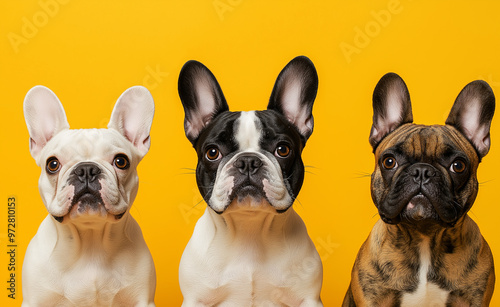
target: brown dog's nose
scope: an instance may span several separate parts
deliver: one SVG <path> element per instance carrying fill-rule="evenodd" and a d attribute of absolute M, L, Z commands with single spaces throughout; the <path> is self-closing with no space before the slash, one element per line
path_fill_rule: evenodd
<path fill-rule="evenodd" d="M 421 163 L 413 165 L 413 166 L 410 172 L 410 174 L 413 178 L 414 182 L 418 184 L 425 184 L 429 182 L 431 178 L 436 176 L 436 171 L 433 166 L 426 164 Z"/>
<path fill-rule="evenodd" d="M 233 165 L 239 170 L 241 174 L 245 174 L 252 175 L 258 172 L 263 163 L 262 162 L 257 156 L 253 155 L 243 155 L 245 156 L 240 156 L 234 163 Z"/>

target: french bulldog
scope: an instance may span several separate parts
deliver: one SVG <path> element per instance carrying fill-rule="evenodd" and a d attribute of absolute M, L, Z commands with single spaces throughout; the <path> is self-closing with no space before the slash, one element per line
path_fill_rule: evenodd
<path fill-rule="evenodd" d="M 196 177 L 198 188 L 208 206 L 196 225 L 192 236 L 183 253 L 179 270 L 180 287 L 184 298 L 183 307 L 198 306 L 321 306 L 322 264 L 318 253 L 308 234 L 304 223 L 292 206 L 304 181 L 304 166 L 300 155 L 313 130 L 312 110 L 318 87 L 318 77 L 313 63 L 307 57 L 296 57 L 280 73 L 274 86 L 267 109 L 263 111 L 230 112 L 220 86 L 212 73 L 201 62 L 188 61 L 181 70 L 179 78 L 179 93 L 185 112 L 184 126 L 186 135 L 196 151 L 198 158 Z"/>
<path fill-rule="evenodd" d="M 121 95 L 114 107 L 107 129 L 92 129 L 70 130 L 64 110 L 57 96 L 46 87 L 36 86 L 27 93 L 24 103 L 24 113 L 30 137 L 30 151 L 41 171 L 39 182 L 39 190 L 48 215 L 43 221 L 28 247 L 24 261 L 22 274 L 23 306 L 154 306 L 156 280 L 154 263 L 139 226 L 129 212 L 138 190 L 137 165 L 148 151 L 150 146 L 150 132 L 154 111 L 154 102 L 148 90 L 140 86 L 131 87 Z"/>
<path fill-rule="evenodd" d="M 477 169 L 482 158 L 488 153 L 490 146 L 490 128 L 495 106 L 494 93 L 485 81 L 470 82 L 459 94 L 444 125 L 414 125 L 409 93 L 405 83 L 397 74 L 389 73 L 381 78 L 373 92 L 373 124 L 369 140 L 375 154 L 375 169 L 371 178 L 371 194 L 381 219 L 375 225 L 358 253 L 352 272 L 350 285 L 342 306 L 488 306 L 493 292 L 495 279 L 492 253 L 477 225 L 467 214 L 473 204 L 478 192 Z"/>

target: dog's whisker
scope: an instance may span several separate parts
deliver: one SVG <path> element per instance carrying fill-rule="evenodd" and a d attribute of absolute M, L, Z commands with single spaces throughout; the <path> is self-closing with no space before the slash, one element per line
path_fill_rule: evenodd
<path fill-rule="evenodd" d="M 197 206 L 205 201 L 206 200 L 202 199 L 198 202 L 193 206 L 192 206 L 190 210 L 192 210 L 196 208 Z"/>
<path fill-rule="evenodd" d="M 481 186 L 493 181 L 495 181 L 495 179 L 489 179 L 491 180 L 482 181 L 484 182 L 480 182 L 477 184 L 481 185 Z"/>
<path fill-rule="evenodd" d="M 310 165 L 304 165 L 305 168 L 310 168 L 319 169 L 317 167 Z"/>
<path fill-rule="evenodd" d="M 361 178 L 365 178 L 370 177 L 373 175 L 370 173 L 363 172 L 359 172 L 355 174 L 358 176 L 354 177 L 358 179 Z"/>
<path fill-rule="evenodd" d="M 298 202 L 298 204 L 299 204 L 301 208 L 305 208 L 304 207 L 301 201 L 297 198 L 297 197 L 293 199 L 293 202 Z"/>

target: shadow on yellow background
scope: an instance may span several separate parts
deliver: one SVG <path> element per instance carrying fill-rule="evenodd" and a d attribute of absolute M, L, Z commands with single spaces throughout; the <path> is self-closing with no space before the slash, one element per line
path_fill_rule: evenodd
<path fill-rule="evenodd" d="M 369 192 L 369 175 L 375 166 L 367 138 L 371 125 L 371 94 L 376 83 L 383 74 L 393 71 L 401 75 L 408 85 L 413 104 L 415 122 L 426 124 L 443 123 L 459 91 L 471 80 L 485 79 L 500 96 L 500 4 L 494 0 L 481 2 L 388 0 L 380 1 L 271 1 L 253 0 L 160 1 L 32 0 L 0 2 L 0 52 L 1 134 L 0 157 L 2 162 L 0 224 L 0 289 L 0 306 L 21 306 L 21 268 L 27 245 L 47 213 L 40 198 L 37 185 L 40 170 L 28 152 L 28 135 L 22 112 L 24 94 L 34 85 L 41 84 L 51 88 L 59 97 L 66 111 L 71 128 L 105 127 L 117 97 L 131 85 L 145 85 L 151 92 L 156 102 L 156 112 L 152 130 L 152 148 L 139 167 L 140 189 L 131 212 L 139 223 L 155 260 L 157 275 L 156 305 L 161 306 L 180 306 L 182 299 L 177 279 L 180 256 L 204 207 L 191 170 L 196 164 L 196 156 L 183 131 L 183 110 L 177 94 L 177 77 L 182 65 L 191 58 L 201 61 L 215 74 L 233 111 L 265 108 L 275 79 L 285 64 L 297 55 L 307 55 L 314 63 L 318 71 L 320 83 L 314 111 L 316 128 L 305 149 L 303 160 L 308 167 L 305 182 L 295 207 L 303 219 L 323 261 L 324 275 L 322 298 L 325 306 L 339 306 L 349 284 L 350 272 L 356 253 L 378 217 Z M 492 123 L 492 147 L 479 169 L 480 192 L 470 215 L 479 225 L 493 252 L 496 262 L 500 262 L 500 238 L 499 234 L 500 198 L 500 120 L 497 114 Z M 15 269 L 16 290 L 15 299 L 8 298 L 9 265 L 7 223 L 8 197 L 16 197 Z M 500 306 L 500 290 L 498 285 L 491 306 Z"/>

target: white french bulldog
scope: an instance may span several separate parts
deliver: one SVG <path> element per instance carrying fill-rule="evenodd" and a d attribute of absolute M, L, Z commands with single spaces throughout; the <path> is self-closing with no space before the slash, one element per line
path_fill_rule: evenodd
<path fill-rule="evenodd" d="M 184 298 L 183 306 L 256 307 L 284 306 L 303 307 L 321 306 L 322 266 L 321 260 L 302 220 L 292 207 L 303 183 L 304 169 L 301 153 L 313 129 L 312 109 L 318 86 L 318 77 L 312 61 L 305 57 L 297 57 L 286 66 L 277 79 L 266 111 L 230 112 L 223 94 L 215 77 L 203 64 L 192 60 L 185 64 L 179 76 L 179 94 L 185 110 L 185 132 L 198 154 L 196 177 L 199 190 L 208 205 L 204 214 L 198 221 L 181 259 L 179 274 L 180 285 Z"/>
<path fill-rule="evenodd" d="M 92 129 L 70 130 L 63 107 L 54 93 L 46 87 L 36 86 L 27 93 L 24 103 L 24 113 L 30 137 L 30 151 L 38 166 L 42 168 L 39 184 L 39 190 L 48 213 L 28 247 L 24 261 L 22 274 L 23 306 L 155 306 L 154 301 L 156 282 L 154 263 L 139 226 L 129 212 L 138 190 L 137 165 L 148 151 L 150 146 L 149 135 L 154 113 L 154 101 L 148 90 L 140 86 L 131 87 L 121 95 L 115 106 L 107 129 Z"/>

